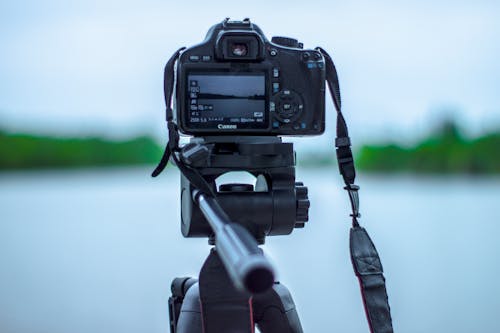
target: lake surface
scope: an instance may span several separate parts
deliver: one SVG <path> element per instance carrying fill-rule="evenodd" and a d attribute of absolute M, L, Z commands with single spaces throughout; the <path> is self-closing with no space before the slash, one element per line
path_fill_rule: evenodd
<path fill-rule="evenodd" d="M 156 179 L 148 177 L 152 167 L 98 170 L 0 173 L 0 332 L 5 333 L 144 333 L 168 333 L 167 301 L 170 294 L 170 282 L 175 276 L 196 275 L 210 249 L 205 239 L 184 239 L 180 233 L 179 190 L 179 174 L 173 167 Z M 359 180 L 362 218 L 361 223 L 367 228 L 379 251 L 384 265 L 395 330 L 399 332 L 469 332 L 500 333 L 500 286 L 496 280 L 500 273 L 500 178 L 485 178 L 386 176 L 360 175 Z M 353 274 L 348 252 L 349 203 L 336 170 L 298 169 L 297 178 L 309 187 L 311 206 L 309 223 L 289 236 L 269 237 L 264 249 L 275 264 L 281 281 L 292 291 L 305 332 L 368 332 L 357 281 Z"/>

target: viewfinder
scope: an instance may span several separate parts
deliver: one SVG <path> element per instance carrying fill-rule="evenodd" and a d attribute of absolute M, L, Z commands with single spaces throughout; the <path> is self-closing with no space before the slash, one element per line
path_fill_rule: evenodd
<path fill-rule="evenodd" d="M 233 43 L 231 46 L 231 53 L 235 56 L 246 56 L 248 53 L 248 45 L 245 43 Z"/>

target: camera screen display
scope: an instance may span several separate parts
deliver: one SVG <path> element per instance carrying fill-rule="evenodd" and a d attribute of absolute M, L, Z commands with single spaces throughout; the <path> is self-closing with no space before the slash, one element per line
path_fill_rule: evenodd
<path fill-rule="evenodd" d="M 222 130 L 227 129 L 268 128 L 268 116 L 266 110 L 266 80 L 265 73 L 229 73 L 211 72 L 209 73 L 188 73 L 187 78 L 187 116 L 186 120 L 189 128 Z"/>

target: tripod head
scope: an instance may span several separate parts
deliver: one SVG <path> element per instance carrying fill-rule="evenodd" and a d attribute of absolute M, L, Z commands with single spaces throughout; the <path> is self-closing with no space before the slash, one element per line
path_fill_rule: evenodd
<path fill-rule="evenodd" d="M 307 195 L 307 188 L 301 183 L 295 181 L 295 156 L 292 143 L 283 143 L 279 137 L 212 137 L 194 138 L 181 151 L 181 161 L 188 164 L 198 172 L 211 188 L 221 206 L 233 222 L 237 223 L 246 228 L 261 245 L 267 235 L 283 235 L 290 234 L 294 228 L 301 228 L 308 220 L 309 201 Z M 192 200 L 193 186 L 187 176 L 181 175 L 181 204 L 182 232 L 185 237 L 208 237 L 212 245 L 214 234 L 199 208 Z M 245 171 L 256 177 L 256 184 L 244 184 L 236 183 L 222 184 L 217 188 L 216 179 L 225 173 L 233 171 Z"/>
<path fill-rule="evenodd" d="M 295 227 L 303 227 L 308 218 L 309 202 L 307 198 L 307 188 L 301 183 L 295 183 L 295 161 L 292 143 L 282 143 L 280 138 L 274 137 L 203 137 L 193 139 L 180 150 L 177 165 L 190 171 L 181 174 L 181 229 L 184 237 L 209 237 L 209 243 L 215 246 L 235 286 L 253 293 L 267 290 L 274 283 L 274 272 L 272 267 L 263 256 L 257 244 L 263 244 L 266 235 L 282 235 L 291 233 Z M 217 189 L 216 178 L 230 171 L 247 171 L 256 177 L 256 185 L 236 183 L 221 184 Z M 209 189 L 212 195 L 205 195 L 194 183 L 193 175 L 198 175 L 198 182 L 204 183 L 204 187 Z"/>

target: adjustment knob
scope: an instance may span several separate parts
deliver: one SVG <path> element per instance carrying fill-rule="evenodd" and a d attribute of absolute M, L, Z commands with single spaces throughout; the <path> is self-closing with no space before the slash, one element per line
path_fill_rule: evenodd
<path fill-rule="evenodd" d="M 308 190 L 306 186 L 304 186 L 302 182 L 295 182 L 296 205 L 296 221 L 295 228 L 302 228 L 308 220 L 308 211 L 310 206 L 310 202 L 308 199 Z"/>
<path fill-rule="evenodd" d="M 222 192 L 251 192 L 255 189 L 254 188 L 252 184 L 232 183 L 228 183 L 230 184 L 221 184 L 219 187 L 219 191 Z"/>
<path fill-rule="evenodd" d="M 272 38 L 272 43 L 282 46 L 296 48 L 302 48 L 302 43 L 299 43 L 297 39 L 287 37 L 275 36 L 273 37 Z"/>

